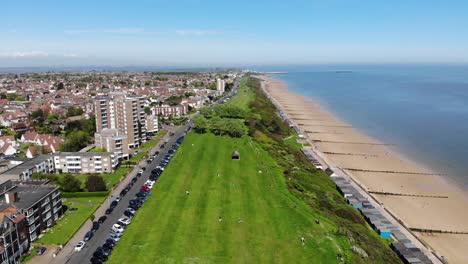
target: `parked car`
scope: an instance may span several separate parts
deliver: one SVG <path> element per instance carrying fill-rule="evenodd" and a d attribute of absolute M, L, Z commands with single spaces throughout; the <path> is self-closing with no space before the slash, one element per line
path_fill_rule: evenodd
<path fill-rule="evenodd" d="M 107 218 L 107 216 L 103 215 L 105 216 L 101 216 L 98 220 L 99 225 L 100 224 L 104 223 Z"/>
<path fill-rule="evenodd" d="M 144 166 L 140 168 L 144 171 L 146 170 L 146 167 Z"/>
<path fill-rule="evenodd" d="M 115 240 L 115 238 L 119 238 L 120 239 L 123 234 L 123 233 L 116 232 L 112 230 L 111 230 L 110 234 L 110 238 Z"/>
<path fill-rule="evenodd" d="M 107 239 L 105 242 L 105 243 L 110 244 L 114 246 L 116 245 L 116 242 L 115 241 L 111 239 Z"/>
<path fill-rule="evenodd" d="M 43 255 L 44 253 L 47 249 L 46 247 L 40 247 L 36 250 L 36 254 L 39 256 Z"/>
<path fill-rule="evenodd" d="M 141 190 L 148 191 L 151 189 L 149 186 L 143 185 L 142 187 L 141 185 Z"/>
<path fill-rule="evenodd" d="M 129 211 L 125 210 L 127 211 L 124 211 L 123 215 L 130 218 L 134 217 L 134 214 Z"/>
<path fill-rule="evenodd" d="M 110 205 L 110 208 L 114 209 L 118 204 L 118 201 L 112 201 Z"/>
<path fill-rule="evenodd" d="M 102 264 L 103 262 L 102 260 L 94 256 L 90 259 L 91 264 Z"/>
<path fill-rule="evenodd" d="M 132 221 L 128 218 L 123 217 L 118 220 L 119 221 L 125 224 L 125 225 L 129 225 L 131 222 Z"/>
<path fill-rule="evenodd" d="M 140 173 L 142 174 L 144 171 L 141 169 L 137 172 Z"/>
<path fill-rule="evenodd" d="M 112 230 L 119 233 L 123 233 L 124 232 L 124 228 L 120 225 L 119 224 L 115 224 L 112 226 Z"/>
<path fill-rule="evenodd" d="M 152 188 L 153 188 L 155 181 L 149 180 L 146 182 L 145 181 L 145 185 L 151 189 Z"/>
<path fill-rule="evenodd" d="M 81 251 L 85 246 L 86 242 L 82 241 L 79 241 L 75 247 L 74 251 L 77 252 Z"/>
<path fill-rule="evenodd" d="M 94 233 L 93 231 L 88 231 L 85 235 L 83 240 L 86 241 L 88 241 L 93 237 Z"/>
<path fill-rule="evenodd" d="M 94 221 L 93 224 L 91 231 L 93 231 L 94 232 L 98 230 L 100 225 L 97 221 Z"/>
<path fill-rule="evenodd" d="M 96 250 L 93 255 L 93 257 L 94 257 L 104 262 L 107 261 L 108 257 L 101 251 L 103 250 Z"/>
<path fill-rule="evenodd" d="M 114 208 L 108 208 L 105 212 L 106 215 L 108 215 L 112 213 L 113 209 Z"/>

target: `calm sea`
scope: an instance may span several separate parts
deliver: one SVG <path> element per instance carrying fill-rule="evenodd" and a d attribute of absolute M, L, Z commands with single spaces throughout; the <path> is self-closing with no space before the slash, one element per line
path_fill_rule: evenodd
<path fill-rule="evenodd" d="M 256 68 L 265 71 L 288 71 L 288 74 L 275 76 L 285 81 L 292 91 L 315 98 L 327 109 L 367 134 L 384 142 L 396 144 L 395 149 L 411 159 L 437 171 L 445 173 L 463 189 L 468 192 L 468 66 L 438 65 L 367 65 L 328 65 L 326 66 L 270 67 Z"/>

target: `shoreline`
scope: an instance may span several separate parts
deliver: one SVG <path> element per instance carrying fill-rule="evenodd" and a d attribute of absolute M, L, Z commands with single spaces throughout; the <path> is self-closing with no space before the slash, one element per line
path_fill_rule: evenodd
<path fill-rule="evenodd" d="M 288 90 L 286 83 L 268 76 L 262 75 L 262 79 L 266 85 L 264 90 L 278 103 L 284 113 L 304 132 L 304 136 L 312 146 L 312 151 L 319 155 L 330 166 L 343 172 L 384 208 L 396 220 L 423 244 L 436 251 L 438 256 L 443 256 L 451 263 L 462 263 L 467 261 L 463 249 L 468 247 L 468 214 L 465 209 L 468 201 L 467 196 L 460 188 L 430 169 L 424 167 L 398 152 L 384 143 L 368 136 L 363 132 L 337 117 L 318 103 L 317 99 L 304 97 Z M 438 233 L 441 232 L 461 232 L 461 234 Z M 422 230 L 426 232 L 415 232 Z"/>

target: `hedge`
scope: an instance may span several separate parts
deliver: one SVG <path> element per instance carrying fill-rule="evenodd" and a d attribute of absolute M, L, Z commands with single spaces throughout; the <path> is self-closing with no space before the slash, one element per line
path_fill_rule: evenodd
<path fill-rule="evenodd" d="M 105 197 L 109 194 L 108 193 L 107 191 L 104 191 L 100 192 L 62 192 L 61 195 L 62 198 L 73 198 L 90 197 Z"/>

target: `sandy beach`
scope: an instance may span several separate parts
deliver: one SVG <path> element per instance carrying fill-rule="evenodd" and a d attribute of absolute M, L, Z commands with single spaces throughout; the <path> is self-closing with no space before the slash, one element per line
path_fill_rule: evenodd
<path fill-rule="evenodd" d="M 465 252 L 468 247 L 468 199 L 466 194 L 461 191 L 455 186 L 445 181 L 441 175 L 409 160 L 401 155 L 395 152 L 392 146 L 369 137 L 357 129 L 325 110 L 316 102 L 311 99 L 290 92 L 283 82 L 264 76 L 267 91 L 281 106 L 286 114 L 297 124 L 302 128 L 315 151 L 319 152 L 325 157 L 329 166 L 338 167 L 361 186 L 409 229 L 421 240 L 439 255 L 444 257 L 449 263 L 468 263 L 468 256 Z M 458 232 L 463 234 L 440 233 L 442 232 Z M 415 232 L 427 229 L 429 232 Z"/>

